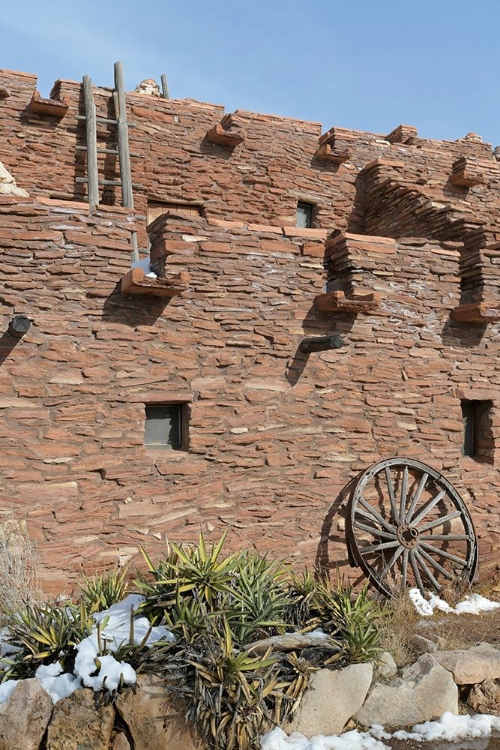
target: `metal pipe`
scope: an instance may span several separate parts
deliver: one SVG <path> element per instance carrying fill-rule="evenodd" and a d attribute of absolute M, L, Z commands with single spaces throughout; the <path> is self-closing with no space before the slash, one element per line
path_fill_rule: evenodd
<path fill-rule="evenodd" d="M 321 337 L 309 337 L 302 340 L 299 346 L 300 352 L 309 353 L 341 348 L 344 344 L 344 339 L 338 334 L 331 334 Z"/>
<path fill-rule="evenodd" d="M 9 325 L 8 331 L 11 336 L 15 338 L 21 338 L 29 329 L 31 324 L 30 320 L 27 316 L 23 315 L 15 315 L 12 319 Z"/>

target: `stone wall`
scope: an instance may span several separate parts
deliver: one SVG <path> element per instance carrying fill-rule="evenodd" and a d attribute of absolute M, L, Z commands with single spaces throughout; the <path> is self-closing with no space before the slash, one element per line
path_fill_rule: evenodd
<path fill-rule="evenodd" d="M 402 130 L 385 137 L 335 128 L 320 138 L 320 124 L 239 111 L 229 125 L 245 139 L 234 148 L 212 143 L 206 135 L 223 117 L 222 107 L 184 100 L 161 100 L 138 94 L 128 95 L 134 175 L 137 212 L 104 205 L 92 210 L 84 201 L 86 187 L 74 179 L 84 174 L 83 130 L 76 117 L 81 96 L 79 84 L 58 82 L 54 95 L 70 105 L 62 120 L 30 112 L 35 77 L 2 70 L 0 84 L 10 94 L 0 100 L 1 160 L 29 197 L 0 196 L 1 311 L 4 332 L 13 314 L 28 315 L 33 324 L 23 339 L 1 338 L 1 508 L 4 515 L 26 517 L 44 557 L 46 589 L 57 592 L 83 568 L 88 572 L 131 559 L 141 544 L 153 552 L 165 539 L 192 540 L 200 530 L 216 539 L 228 527 L 232 546 L 254 546 L 305 562 L 348 568 L 344 529 L 345 485 L 369 464 L 396 454 L 418 458 L 445 472 L 467 499 L 480 537 L 481 575 L 496 575 L 499 546 L 499 328 L 484 317 L 484 305 L 497 299 L 495 207 L 498 202 L 499 169 L 489 146 L 475 141 L 433 142 Z M 137 228 L 145 248 L 147 199 L 202 204 L 203 217 L 165 214 L 150 226 L 152 249 L 168 271 L 189 274 L 189 288 L 171 299 L 123 294 L 119 283 L 130 267 L 130 234 Z M 145 404 L 182 403 L 189 420 L 189 450 L 157 451 L 144 447 Z M 480 461 L 461 456 L 463 437 L 461 399 L 492 400 L 490 440 Z M 354 296 L 373 293 L 378 302 L 362 311 L 321 312 L 315 301 L 326 287 Z M 420 224 L 410 213 L 401 225 L 393 191 L 384 188 L 388 179 L 434 203 Z M 486 180 L 468 188 L 448 181 L 460 156 L 485 165 Z M 344 348 L 306 355 L 298 348 L 303 337 L 335 332 L 344 337 Z M 317 204 L 313 230 L 294 227 L 297 199 Z M 463 243 L 474 254 L 475 293 L 463 300 L 464 278 L 469 267 Z M 473 299 L 479 324 L 455 319 L 457 307 Z M 109 112 L 110 90 L 98 89 L 96 95 L 101 113 Z M 490 227 L 477 247 L 470 238 L 483 221 Z M 371 164 L 389 153 L 405 166 Z M 339 163 L 325 160 L 325 145 L 344 156 Z M 442 211 L 454 232 L 440 234 Z M 108 161 L 105 174 L 112 179 L 116 166 Z"/>

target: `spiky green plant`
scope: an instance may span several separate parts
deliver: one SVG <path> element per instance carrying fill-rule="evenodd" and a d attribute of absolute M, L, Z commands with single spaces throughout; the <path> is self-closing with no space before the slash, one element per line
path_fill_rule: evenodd
<path fill-rule="evenodd" d="M 153 583 L 140 576 L 135 584 L 147 599 L 139 609 L 154 623 L 160 622 L 165 615 L 165 611 L 177 604 L 180 598 L 194 598 L 205 606 L 207 612 L 212 611 L 217 607 L 221 595 L 229 593 L 232 573 L 238 562 L 238 553 L 223 557 L 221 553 L 227 534 L 226 532 L 217 544 L 212 545 L 209 550 L 201 533 L 197 545 L 177 545 L 170 542 L 168 556 L 155 566 L 145 551 L 141 550 L 148 568 L 154 579 Z"/>
<path fill-rule="evenodd" d="M 30 604 L 25 609 L 11 616 L 8 622 L 9 636 L 8 640 L 11 645 L 21 649 L 11 658 L 5 658 L 1 660 L 4 666 L 2 679 L 19 679 L 34 676 L 38 666 L 58 661 L 65 671 L 72 671 L 74 665 L 75 647 L 82 640 L 89 635 L 94 623 L 83 602 L 77 605 L 71 603 L 61 606 L 55 603 L 46 602 L 41 604 Z"/>
<path fill-rule="evenodd" d="M 82 600 L 90 613 L 94 613 L 102 611 L 123 600 L 128 592 L 129 586 L 127 578 L 128 572 L 128 566 L 122 569 L 116 568 L 104 574 L 95 575 L 91 578 L 84 577 L 84 583 L 79 585 Z"/>

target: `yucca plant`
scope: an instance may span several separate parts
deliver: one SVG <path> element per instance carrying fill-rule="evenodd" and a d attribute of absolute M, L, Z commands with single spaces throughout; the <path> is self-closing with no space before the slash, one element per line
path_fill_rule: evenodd
<path fill-rule="evenodd" d="M 122 569 L 116 568 L 111 571 L 104 574 L 95 575 L 91 578 L 84 577 L 84 583 L 79 585 L 81 598 L 88 610 L 92 614 L 105 610 L 124 599 L 128 592 L 129 587 L 127 578 L 128 572 L 128 566 Z"/>
<path fill-rule="evenodd" d="M 155 623 L 161 621 L 167 611 L 179 602 L 179 597 L 194 598 L 205 605 L 207 613 L 215 609 L 222 594 L 229 593 L 232 573 L 238 562 L 238 553 L 223 557 L 221 553 L 227 534 L 225 532 L 220 540 L 209 549 L 206 544 L 203 536 L 200 532 L 198 546 L 178 545 L 170 542 L 168 555 L 156 567 L 143 549 L 141 550 L 147 565 L 155 580 L 151 583 L 140 576 L 135 584 L 147 599 L 139 609 Z"/>
<path fill-rule="evenodd" d="M 239 556 L 232 580 L 231 590 L 224 600 L 226 615 L 236 641 L 241 645 L 277 632 L 283 632 L 286 628 L 284 616 L 289 603 L 289 598 L 284 583 L 287 572 L 283 564 L 255 554 L 244 553 Z"/>
<path fill-rule="evenodd" d="M 11 658 L 1 660 L 4 665 L 2 679 L 19 679 L 34 676 L 39 664 L 48 664 L 58 660 L 65 671 L 73 671 L 75 652 L 74 647 L 90 634 L 93 625 L 93 621 L 83 602 L 78 605 L 70 603 L 63 606 L 48 602 L 40 604 L 30 604 L 26 608 L 10 617 L 8 623 L 9 634 L 8 642 L 21 650 Z"/>
<path fill-rule="evenodd" d="M 224 616 L 219 622 L 221 629 L 217 633 L 214 628 L 211 635 L 200 640 L 196 649 L 186 649 L 186 664 L 192 668 L 190 678 L 182 689 L 189 702 L 188 717 L 196 723 L 205 739 L 221 750 L 248 750 L 258 747 L 258 738 L 270 725 L 270 711 L 266 701 L 273 692 L 281 688 L 277 669 L 278 657 L 270 656 L 270 652 L 259 658 L 234 650 L 231 630 Z"/>
<path fill-rule="evenodd" d="M 378 647 L 379 635 L 376 620 L 382 616 L 375 601 L 369 599 L 367 584 L 357 595 L 353 591 L 352 586 L 343 586 L 339 585 L 331 592 L 325 583 L 319 587 L 318 602 L 327 626 L 333 631 L 335 638 L 343 644 L 342 651 L 344 659 L 349 663 L 368 661 L 375 659 L 380 651 Z M 328 661 L 339 660 L 338 655 Z"/>

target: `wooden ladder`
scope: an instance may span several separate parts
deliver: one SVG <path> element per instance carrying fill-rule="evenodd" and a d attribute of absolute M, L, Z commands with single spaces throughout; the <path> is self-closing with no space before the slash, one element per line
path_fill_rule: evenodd
<path fill-rule="evenodd" d="M 121 188 L 122 196 L 122 207 L 134 209 L 132 176 L 131 171 L 123 66 L 121 62 L 116 62 L 114 66 L 114 76 L 115 88 L 113 92 L 113 98 L 115 113 L 115 119 L 96 117 L 96 109 L 90 76 L 83 76 L 83 87 L 85 115 L 77 115 L 77 119 L 85 121 L 86 127 L 86 145 L 76 147 L 87 152 L 87 178 L 76 178 L 77 182 L 88 184 L 88 201 L 90 205 L 95 206 L 99 205 L 99 186 L 117 186 Z M 120 179 L 116 180 L 99 179 L 98 170 L 98 153 L 114 154 L 119 156 Z M 117 149 L 97 148 L 97 123 L 112 125 L 117 128 Z M 132 235 L 132 261 L 140 260 L 137 243 L 137 234 L 135 231 Z"/>

